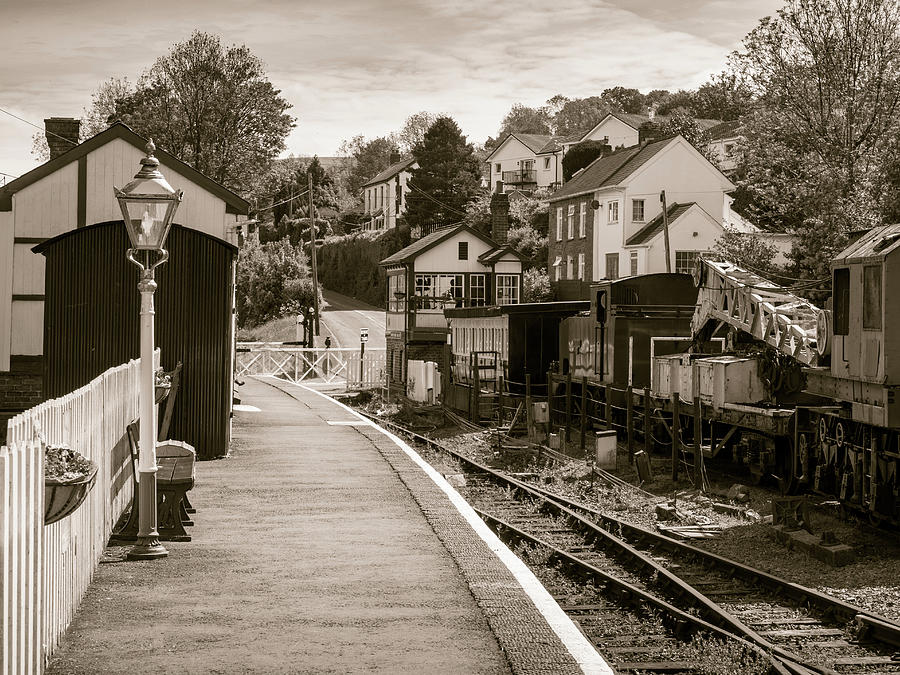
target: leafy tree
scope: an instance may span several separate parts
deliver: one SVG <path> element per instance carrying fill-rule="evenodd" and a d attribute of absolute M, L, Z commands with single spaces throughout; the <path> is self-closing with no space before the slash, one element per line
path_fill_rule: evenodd
<path fill-rule="evenodd" d="M 485 189 L 481 189 L 477 194 L 466 206 L 465 211 L 465 215 L 462 220 L 467 225 L 476 230 L 490 235 L 492 226 L 492 220 L 490 208 L 490 204 L 492 196 L 492 191 Z"/>
<path fill-rule="evenodd" d="M 656 125 L 661 136 L 665 137 L 677 135 L 681 135 L 710 161 L 715 164 L 719 158 L 710 146 L 710 135 L 703 129 L 690 112 L 680 107 L 664 119 L 660 120 Z"/>
<path fill-rule="evenodd" d="M 360 134 L 347 141 L 343 142 L 340 148 L 340 153 L 351 157 L 352 161 L 346 185 L 348 192 L 353 195 L 359 195 L 363 185 L 373 177 L 391 165 L 391 158 L 396 156 L 399 152 L 399 148 L 395 140 L 385 137 L 379 137 L 368 141 Z"/>
<path fill-rule="evenodd" d="M 713 76 L 705 83 L 699 87 L 693 95 L 690 110 L 694 117 L 701 119 L 716 119 L 724 121 L 736 120 L 750 111 L 754 103 L 752 93 L 749 86 L 734 72 L 725 71 Z"/>
<path fill-rule="evenodd" d="M 553 293 L 548 272 L 545 268 L 533 268 L 523 271 L 523 286 L 522 301 L 526 303 L 551 301 L 553 298 Z"/>
<path fill-rule="evenodd" d="M 510 226 L 528 226 L 534 229 L 539 233 L 547 234 L 549 217 L 549 204 L 548 199 L 550 192 L 547 188 L 539 188 L 530 195 L 522 196 L 510 200 Z"/>
<path fill-rule="evenodd" d="M 294 311 L 299 307 L 309 307 L 312 303 L 312 290 L 307 257 L 300 248 L 292 245 L 287 239 L 263 244 L 251 239 L 242 248 L 238 259 L 236 295 L 238 322 L 241 327 L 252 327 Z"/>
<path fill-rule="evenodd" d="M 422 141 L 414 147 L 413 153 L 419 168 L 411 169 L 409 182 L 410 190 L 406 198 L 407 208 L 405 219 L 411 228 L 459 222 L 466 216 L 466 205 L 476 197 L 480 190 L 480 166 L 473 154 L 473 149 L 462 134 L 456 122 L 451 117 L 439 117 L 427 131 Z"/>
<path fill-rule="evenodd" d="M 794 254 L 800 273 L 816 277 L 827 277 L 828 261 L 846 240 L 847 230 L 881 223 L 891 174 L 890 165 L 900 114 L 900 5 L 897 0 L 789 0 L 776 16 L 765 18 L 743 41 L 743 50 L 732 57 L 732 70 L 748 87 L 758 103 L 744 119 L 743 132 L 746 139 L 739 155 L 739 186 L 746 191 L 747 212 L 758 223 L 794 232 L 798 236 Z"/>
<path fill-rule="evenodd" d="M 548 255 L 548 237 L 529 225 L 515 225 L 508 230 L 508 244 L 524 257 L 523 268 L 530 269 L 540 266 L 546 266 Z"/>
<path fill-rule="evenodd" d="M 83 109 L 79 131 L 79 143 L 107 129 L 116 119 L 116 108 L 117 102 L 131 95 L 135 87 L 125 78 L 110 78 L 98 86 L 97 90 L 93 93 L 90 107 Z M 38 131 L 33 135 L 32 152 L 38 159 L 45 161 L 49 159 L 49 148 L 44 131 Z"/>
<path fill-rule="evenodd" d="M 581 99 L 567 100 L 553 119 L 555 134 L 566 135 L 579 131 L 587 131 L 598 123 L 609 111 L 606 100 L 595 96 Z"/>
<path fill-rule="evenodd" d="M 134 93 L 116 102 L 116 115 L 139 133 L 153 138 L 159 146 L 190 164 L 199 171 L 230 188 L 241 191 L 250 185 L 254 176 L 265 171 L 273 158 L 284 149 L 286 137 L 294 125 L 294 120 L 286 111 L 291 107 L 267 79 L 263 64 L 246 46 L 232 46 L 225 49 L 217 36 L 195 31 L 187 41 L 175 44 L 167 55 L 159 58 L 141 78 Z"/>
<path fill-rule="evenodd" d="M 439 115 L 424 111 L 408 116 L 401 130 L 395 134 L 395 140 L 401 151 L 408 154 L 412 152 L 413 147 L 423 139 L 425 133 L 431 125 L 435 122 Z"/>
<path fill-rule="evenodd" d="M 774 245 L 768 244 L 759 237 L 751 233 L 740 232 L 732 228 L 726 227 L 713 246 L 714 252 L 731 262 L 739 266 L 767 277 L 771 278 L 781 271 L 773 261 L 777 258 L 778 251 Z"/>
<path fill-rule="evenodd" d="M 601 98 L 606 108 L 611 111 L 621 112 L 635 114 L 646 114 L 646 97 L 639 90 L 632 88 L 627 88 L 620 86 L 616 86 L 603 91 Z"/>
<path fill-rule="evenodd" d="M 584 141 L 571 147 L 562 160 L 563 176 L 564 181 L 569 181 L 577 171 L 587 166 L 596 159 L 606 152 L 611 150 L 610 146 L 600 141 Z"/>
<path fill-rule="evenodd" d="M 498 136 L 502 137 L 510 133 L 551 134 L 550 118 L 545 107 L 532 108 L 516 102 L 503 119 Z"/>

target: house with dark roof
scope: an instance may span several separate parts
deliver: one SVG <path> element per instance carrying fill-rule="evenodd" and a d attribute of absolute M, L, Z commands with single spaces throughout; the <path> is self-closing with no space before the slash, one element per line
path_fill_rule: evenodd
<path fill-rule="evenodd" d="M 552 153 L 540 154 L 545 148 L 555 146 L 560 137 L 537 134 L 510 133 L 500 142 L 484 160 L 488 167 L 491 191 L 495 193 L 514 189 L 530 192 L 538 188 L 555 189 L 562 181 L 561 165 Z"/>
<path fill-rule="evenodd" d="M 444 347 L 447 343 L 448 324 L 443 311 L 448 308 L 517 304 L 521 302 L 522 284 L 522 256 L 506 244 L 509 204 L 506 194 L 498 194 L 492 198 L 492 237 L 463 224 L 437 229 L 380 262 L 387 275 L 386 322 L 387 376 L 393 386 L 405 386 L 408 360 L 432 361 L 442 365 Z"/>
<path fill-rule="evenodd" d="M 710 140 L 710 147 L 718 159 L 717 163 L 719 167 L 726 175 L 730 175 L 736 167 L 736 161 L 743 135 L 742 124 L 738 119 L 721 123 L 707 130 Z"/>
<path fill-rule="evenodd" d="M 147 141 L 121 122 L 78 144 L 79 120 L 70 118 L 49 118 L 45 123 L 51 153 L 48 161 L 0 188 L 0 418 L 79 388 L 104 371 L 139 356 L 139 302 L 137 269 L 125 258 L 129 242 L 112 186 L 124 186 L 134 177 L 146 155 Z M 181 383 L 171 427 L 173 435 L 193 445 L 201 458 L 227 453 L 231 410 L 235 264 L 239 234 L 249 210 L 249 202 L 159 147 L 154 153 L 169 184 L 185 192 L 167 240 L 168 262 L 157 270 L 156 330 L 162 365 L 169 371 L 182 361 Z"/>
<path fill-rule="evenodd" d="M 388 167 L 374 176 L 363 185 L 363 208 L 367 219 L 362 229 L 371 230 L 389 229 L 396 227 L 398 217 L 406 210 L 406 195 L 409 190 L 408 182 L 410 175 L 410 169 L 419 167 L 413 157 L 403 160 L 397 159 Z"/>
<path fill-rule="evenodd" d="M 689 271 L 698 253 L 710 249 L 723 230 L 732 200 L 728 193 L 736 186 L 681 135 L 622 149 L 600 157 L 575 175 L 560 189 L 550 196 L 549 272 L 559 300 L 588 299 L 590 283 L 601 280 L 666 271 L 665 231 L 660 192 L 666 192 L 671 271 Z"/>

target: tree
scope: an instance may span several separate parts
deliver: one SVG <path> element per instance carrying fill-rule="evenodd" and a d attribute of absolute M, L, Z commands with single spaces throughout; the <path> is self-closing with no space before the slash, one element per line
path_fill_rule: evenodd
<path fill-rule="evenodd" d="M 395 141 L 402 152 L 409 154 L 417 143 L 421 142 L 427 129 L 435 122 L 439 115 L 423 111 L 408 116 L 401 130 L 395 134 Z"/>
<path fill-rule="evenodd" d="M 523 284 L 522 301 L 526 303 L 542 302 L 546 302 L 553 299 L 553 293 L 548 272 L 543 268 L 534 268 L 523 271 Z"/>
<path fill-rule="evenodd" d="M 603 91 L 601 98 L 606 108 L 611 111 L 628 113 L 633 114 L 646 114 L 646 97 L 638 90 L 634 88 L 627 88 L 620 86 L 616 86 Z"/>
<path fill-rule="evenodd" d="M 237 270 L 236 300 L 239 325 L 243 327 L 255 326 L 312 304 L 312 285 L 309 277 L 308 260 L 301 248 L 293 246 L 287 239 L 263 244 L 251 238 L 240 251 Z"/>
<path fill-rule="evenodd" d="M 346 188 L 350 194 L 358 195 L 365 183 L 377 174 L 390 166 L 392 158 L 399 154 L 399 148 L 395 140 L 385 137 L 379 137 L 368 141 L 360 134 L 347 141 L 343 142 L 340 148 L 340 153 L 352 157 L 352 164 L 348 174 Z"/>
<path fill-rule="evenodd" d="M 725 259 L 739 266 L 768 278 L 772 278 L 782 271 L 772 262 L 777 258 L 778 251 L 774 245 L 768 244 L 759 237 L 751 233 L 740 232 L 732 228 L 726 227 L 721 235 L 714 244 L 713 250 Z"/>
<path fill-rule="evenodd" d="M 562 160 L 563 176 L 564 181 L 569 181 L 577 171 L 587 166 L 603 154 L 610 152 L 611 149 L 609 145 L 600 141 L 584 141 L 571 147 Z"/>
<path fill-rule="evenodd" d="M 718 157 L 710 145 L 711 141 L 710 136 L 700 125 L 690 112 L 683 108 L 678 108 L 665 118 L 660 120 L 656 125 L 660 134 L 664 137 L 678 135 L 682 136 L 712 163 L 716 164 Z"/>
<path fill-rule="evenodd" d="M 466 216 L 466 207 L 480 192 L 480 166 L 473 154 L 473 149 L 462 134 L 456 122 L 451 117 L 439 117 L 427 131 L 422 141 L 415 146 L 413 153 L 419 168 L 411 169 L 408 183 L 410 190 L 406 198 L 407 208 L 405 220 L 412 227 L 425 227 L 433 225 L 445 225 L 462 221 Z"/>
<path fill-rule="evenodd" d="M 510 133 L 551 134 L 550 118 L 546 107 L 531 108 L 520 103 L 515 103 L 503 119 L 498 136 L 502 138 Z"/>
<path fill-rule="evenodd" d="M 125 78 L 115 78 L 111 77 L 99 85 L 97 89 L 92 95 L 91 106 L 83 109 L 79 131 L 79 143 L 107 129 L 116 119 L 116 108 L 118 101 L 128 97 L 134 92 L 134 86 Z M 49 147 L 47 143 L 45 131 L 37 131 L 33 136 L 32 153 L 39 159 L 45 161 L 49 159 Z"/>
<path fill-rule="evenodd" d="M 733 72 L 724 71 L 711 77 L 707 82 L 700 86 L 694 94 L 690 109 L 694 117 L 701 119 L 716 119 L 724 121 L 736 120 L 750 111 L 754 103 L 752 93 L 748 85 Z"/>
<path fill-rule="evenodd" d="M 294 119 L 286 112 L 291 106 L 267 79 L 263 64 L 246 46 L 232 46 L 225 49 L 217 36 L 195 31 L 187 41 L 175 44 L 167 55 L 161 57 L 142 75 L 134 93 L 116 102 L 116 115 L 140 134 L 153 138 L 159 146 L 225 186 L 240 191 L 250 185 L 254 176 L 266 171 L 271 160 L 284 149 L 286 136 L 294 126 Z"/>
<path fill-rule="evenodd" d="M 508 232 L 508 244 L 523 256 L 523 269 L 530 269 L 541 266 L 546 266 L 548 255 L 548 237 L 529 225 L 513 225 Z"/>
<path fill-rule="evenodd" d="M 580 131 L 584 132 L 596 125 L 609 111 L 604 101 L 599 97 L 594 96 L 582 99 L 575 99 L 566 101 L 560 110 L 553 118 L 555 133 L 562 135 L 567 135 Z"/>
<path fill-rule="evenodd" d="M 490 235 L 492 227 L 492 218 L 490 207 L 492 192 L 486 189 L 482 189 L 477 194 L 466 206 L 465 211 L 465 215 L 462 220 L 467 225 L 478 231 Z"/>
<path fill-rule="evenodd" d="M 747 192 L 748 212 L 760 223 L 795 232 L 799 244 L 793 253 L 801 274 L 819 277 L 828 276 L 828 261 L 846 240 L 848 230 L 881 223 L 891 174 L 889 167 L 900 114 L 900 5 L 897 0 L 789 0 L 776 16 L 765 18 L 744 40 L 742 51 L 733 55 L 731 64 L 734 74 L 746 84 L 757 103 L 744 119 L 743 132 L 746 139 L 739 155 L 739 186 Z"/>

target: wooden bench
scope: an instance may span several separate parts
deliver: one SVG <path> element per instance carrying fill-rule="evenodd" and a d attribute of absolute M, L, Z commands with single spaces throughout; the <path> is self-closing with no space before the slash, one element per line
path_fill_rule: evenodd
<path fill-rule="evenodd" d="M 193 524 L 186 510 L 185 500 L 187 491 L 193 487 L 195 480 L 195 468 L 196 458 L 194 449 L 188 444 L 180 441 L 161 441 L 157 445 L 157 528 L 161 541 L 190 541 L 191 537 L 184 528 Z M 127 522 L 111 536 L 111 542 L 117 541 L 121 542 L 132 541 L 136 539 L 139 527 L 139 486 L 138 482 L 139 448 L 139 424 L 137 420 L 127 426 L 127 435 L 131 453 L 134 490 L 131 509 Z"/>

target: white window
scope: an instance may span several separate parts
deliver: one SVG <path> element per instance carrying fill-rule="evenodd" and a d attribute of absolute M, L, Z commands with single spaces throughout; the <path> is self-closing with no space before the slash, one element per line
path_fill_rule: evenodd
<path fill-rule="evenodd" d="M 561 278 L 561 266 L 558 264 L 554 266 L 555 274 L 555 282 L 559 282 Z"/>
<path fill-rule="evenodd" d="M 644 211 L 644 199 L 633 199 L 632 202 L 632 220 L 636 222 L 642 222 L 645 220 Z"/>
<path fill-rule="evenodd" d="M 464 278 L 462 274 L 415 274 L 415 294 L 418 298 L 418 309 L 442 309 L 446 307 L 461 307 L 464 303 Z"/>
<path fill-rule="evenodd" d="M 486 297 L 485 274 L 472 274 L 470 277 L 470 306 L 484 306 L 486 303 Z"/>
<path fill-rule="evenodd" d="M 561 242 L 562 238 L 562 225 L 563 211 L 561 206 L 556 209 L 556 240 Z"/>
<path fill-rule="evenodd" d="M 550 159 L 551 158 L 547 157 L 542 161 L 544 161 L 544 165 L 543 167 L 545 170 L 550 168 Z"/>
<path fill-rule="evenodd" d="M 574 218 L 575 208 L 574 204 L 568 205 L 567 218 L 567 238 L 570 240 L 574 238 Z"/>
<path fill-rule="evenodd" d="M 405 311 L 406 291 L 406 278 L 405 274 L 393 274 L 388 277 L 388 311 L 397 312 L 401 312 Z"/>
<path fill-rule="evenodd" d="M 580 202 L 579 223 L 579 237 L 583 239 L 586 235 L 586 202 Z"/>
<path fill-rule="evenodd" d="M 579 253 L 578 256 L 578 276 L 577 274 L 579 280 L 584 280 L 585 276 L 585 253 Z"/>
<path fill-rule="evenodd" d="M 619 258 L 618 253 L 608 253 L 605 258 L 606 262 L 606 279 L 614 280 L 618 278 Z"/>
<path fill-rule="evenodd" d="M 567 256 L 567 274 L 566 278 L 570 280 L 575 279 L 574 272 L 574 262 L 572 256 Z"/>
<path fill-rule="evenodd" d="M 617 200 L 608 202 L 608 223 L 614 223 L 618 222 L 619 218 L 619 203 Z"/>
<path fill-rule="evenodd" d="M 692 274 L 693 272 L 696 261 L 700 253 L 699 251 L 676 251 L 675 264 L 675 272 Z"/>
<path fill-rule="evenodd" d="M 635 277 L 638 273 L 638 251 L 630 251 L 630 275 Z"/>
<path fill-rule="evenodd" d="M 519 300 L 519 275 L 508 275 L 498 274 L 496 278 L 497 288 L 497 305 L 503 305 L 518 304 Z"/>

